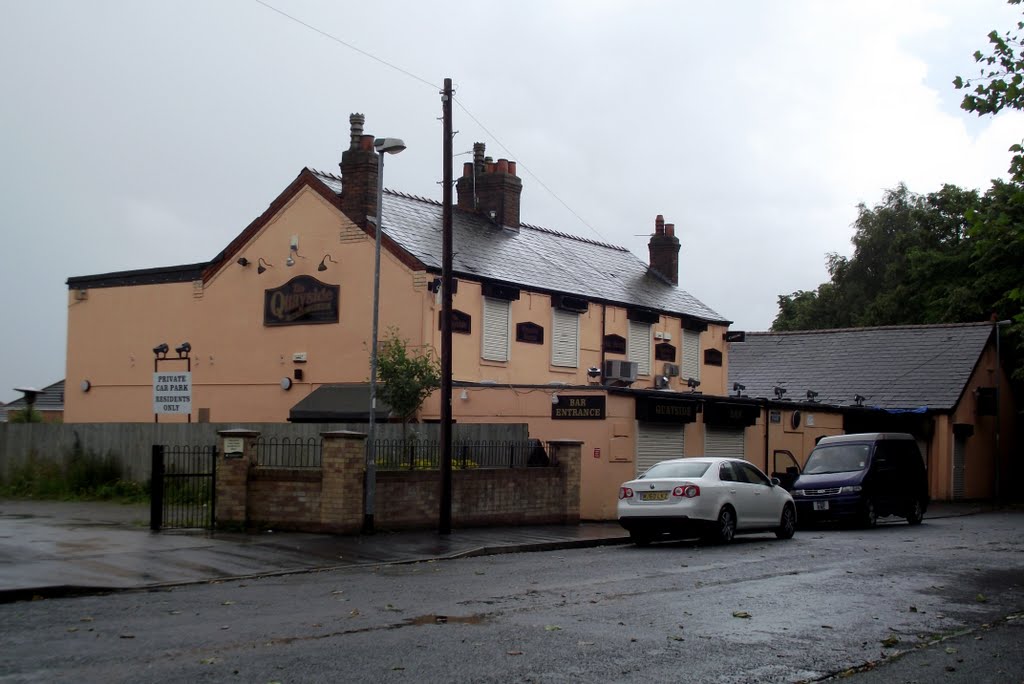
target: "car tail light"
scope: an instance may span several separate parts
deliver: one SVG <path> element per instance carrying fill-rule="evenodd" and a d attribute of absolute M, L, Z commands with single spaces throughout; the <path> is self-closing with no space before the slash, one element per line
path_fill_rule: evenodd
<path fill-rule="evenodd" d="M 700 490 L 699 486 L 692 484 L 685 484 L 687 485 L 676 486 L 673 490 L 672 494 L 676 497 L 694 498 L 700 495 Z"/>
<path fill-rule="evenodd" d="M 619 495 L 619 499 L 633 498 L 634 494 L 633 490 L 628 487 L 620 487 Z"/>

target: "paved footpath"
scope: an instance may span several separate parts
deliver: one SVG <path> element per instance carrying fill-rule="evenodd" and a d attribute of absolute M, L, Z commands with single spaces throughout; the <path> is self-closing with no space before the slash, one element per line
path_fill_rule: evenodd
<path fill-rule="evenodd" d="M 230 578 L 294 573 L 361 565 L 393 564 L 511 552 L 534 551 L 626 543 L 629 537 L 617 523 L 457 529 L 444 537 L 433 530 L 354 536 L 345 536 L 267 531 L 253 534 L 218 532 L 178 531 L 150 532 L 148 506 L 90 502 L 0 500 L 0 602 L 117 590 L 149 588 Z"/>

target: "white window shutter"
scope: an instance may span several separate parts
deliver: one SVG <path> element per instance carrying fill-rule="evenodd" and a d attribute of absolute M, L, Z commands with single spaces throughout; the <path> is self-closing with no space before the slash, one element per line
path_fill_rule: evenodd
<path fill-rule="evenodd" d="M 686 378 L 700 379 L 700 333 L 688 330 L 682 330 L 682 346 L 681 369 L 680 376 L 685 379 Z"/>
<path fill-rule="evenodd" d="M 493 361 L 509 361 L 510 313 L 511 305 L 509 301 L 483 297 L 483 327 L 482 358 Z"/>
<path fill-rule="evenodd" d="M 551 340 L 552 344 L 552 365 L 573 368 L 578 367 L 578 356 L 579 314 L 559 309 L 553 309 L 552 330 Z"/>
<path fill-rule="evenodd" d="M 637 363 L 637 375 L 650 375 L 652 327 L 650 324 L 633 321 L 629 321 L 629 335 L 627 343 L 627 359 Z"/>

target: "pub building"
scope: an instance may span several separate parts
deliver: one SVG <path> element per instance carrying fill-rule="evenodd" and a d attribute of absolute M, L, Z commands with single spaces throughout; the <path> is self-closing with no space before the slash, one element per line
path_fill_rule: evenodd
<path fill-rule="evenodd" d="M 626 249 L 524 223 L 519 216 L 522 184 L 513 161 L 488 157 L 478 142 L 456 185 L 458 199 L 453 218 L 453 416 L 458 423 L 527 423 L 531 438 L 582 440 L 581 518 L 615 519 L 617 487 L 658 460 L 689 455 L 742 455 L 764 468 L 770 446 L 761 438 L 767 414 L 756 401 L 728 395 L 728 320 L 679 287 L 680 244 L 674 225 L 656 216 L 646 264 Z M 189 340 L 190 415 L 164 415 L 159 422 L 264 423 L 309 422 L 322 424 L 362 422 L 369 418 L 368 383 L 372 320 L 378 162 L 371 135 L 363 134 L 364 116 L 353 113 L 338 175 L 305 168 L 260 215 L 209 261 L 178 266 L 69 277 L 66 380 L 76 389 L 65 396 L 65 423 L 153 421 L 153 346 Z M 381 339 L 392 329 L 413 348 L 440 350 L 442 205 L 437 201 L 384 189 L 379 318 Z M 808 439 L 842 432 L 842 419 L 823 412 L 814 426 L 803 426 Z M 415 419 L 426 422 L 440 419 L 439 395 L 434 392 Z M 179 371 L 172 352 L 159 370 Z M 376 419 L 388 420 L 387 409 L 378 405 Z"/>

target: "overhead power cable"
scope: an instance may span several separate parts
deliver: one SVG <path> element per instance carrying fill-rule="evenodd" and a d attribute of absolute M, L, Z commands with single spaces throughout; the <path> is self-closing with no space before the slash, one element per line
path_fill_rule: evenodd
<path fill-rule="evenodd" d="M 262 0 L 253 1 L 280 15 L 334 42 L 343 46 L 436 90 L 441 89 L 436 84 L 371 53 L 341 39 L 336 36 L 290 14 Z M 530 170 L 526 164 L 506 146 L 478 119 L 473 115 L 463 103 L 456 97 L 455 102 L 466 115 L 489 136 L 493 139 L 496 145 L 500 148 L 510 157 L 517 159 L 518 166 L 528 173 L 536 182 L 581 223 L 592 231 L 605 243 L 610 241 L 563 200 L 538 176 Z"/>

